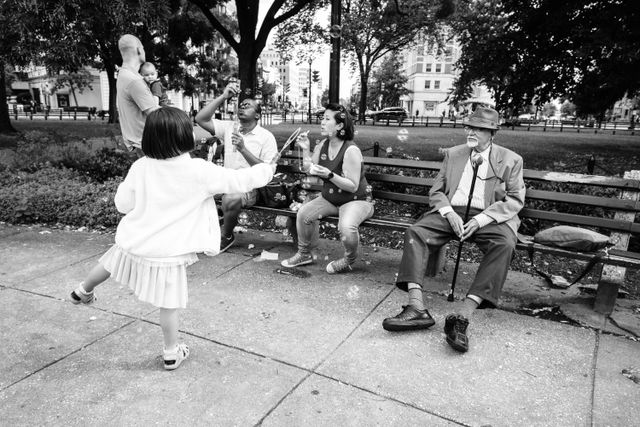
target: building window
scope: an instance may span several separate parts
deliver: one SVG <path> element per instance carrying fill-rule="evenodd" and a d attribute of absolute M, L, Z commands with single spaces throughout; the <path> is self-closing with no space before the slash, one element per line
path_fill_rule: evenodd
<path fill-rule="evenodd" d="M 435 71 L 436 73 L 440 73 L 441 71 L 441 64 L 437 63 L 439 64 L 436 64 Z"/>
<path fill-rule="evenodd" d="M 430 82 L 431 84 L 430 80 L 426 80 L 425 83 L 425 89 L 430 89 Z"/>
<path fill-rule="evenodd" d="M 425 65 L 425 72 L 431 72 L 432 68 L 432 64 L 430 63 L 426 64 Z"/>
<path fill-rule="evenodd" d="M 68 107 L 69 105 L 69 95 L 67 94 L 56 94 L 57 97 L 58 107 Z"/>
<path fill-rule="evenodd" d="M 434 81 L 434 89 L 439 89 L 440 87 L 440 81 Z"/>
<path fill-rule="evenodd" d="M 424 106 L 425 114 L 431 113 L 435 113 L 437 103 L 432 101 L 424 101 Z"/>

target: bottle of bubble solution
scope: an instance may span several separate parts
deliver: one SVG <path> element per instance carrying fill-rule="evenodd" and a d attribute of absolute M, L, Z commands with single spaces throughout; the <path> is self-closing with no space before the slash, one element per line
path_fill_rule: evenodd
<path fill-rule="evenodd" d="M 301 171 L 307 174 L 310 170 L 312 165 L 312 160 L 311 156 L 305 156 L 302 160 Z M 309 131 L 305 131 L 300 135 L 308 140 L 308 135 Z M 301 149 L 298 145 L 297 149 L 301 151 Z"/>
<path fill-rule="evenodd" d="M 235 101 L 235 109 L 233 129 L 233 134 L 240 135 L 240 125 L 238 117 L 239 101 L 239 96 L 237 94 L 230 98 Z M 234 89 L 238 92 L 237 79 L 234 77 L 229 80 L 229 83 L 233 84 Z M 232 152 L 237 152 L 237 146 L 233 143 L 232 148 Z"/>

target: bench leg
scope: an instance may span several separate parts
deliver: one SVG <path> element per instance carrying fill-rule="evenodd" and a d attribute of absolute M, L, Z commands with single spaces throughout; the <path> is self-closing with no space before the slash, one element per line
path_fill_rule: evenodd
<path fill-rule="evenodd" d="M 294 217 L 287 217 L 286 224 L 286 228 L 289 232 L 293 240 L 293 246 L 297 248 L 298 241 L 298 237 L 296 223 L 296 218 Z"/>
<path fill-rule="evenodd" d="M 619 288 L 619 283 L 611 281 L 601 280 L 599 281 L 594 304 L 594 311 L 595 311 L 601 314 L 607 315 L 611 314 L 615 306 Z"/>
<path fill-rule="evenodd" d="M 446 262 L 446 254 L 448 245 L 444 245 L 439 248 L 430 251 L 426 269 L 425 276 L 430 277 L 434 277 L 444 270 Z"/>

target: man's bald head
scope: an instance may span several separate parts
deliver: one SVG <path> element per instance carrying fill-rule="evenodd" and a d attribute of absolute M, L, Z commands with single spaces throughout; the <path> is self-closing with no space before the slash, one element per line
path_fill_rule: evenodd
<path fill-rule="evenodd" d="M 136 37 L 130 34 L 125 34 L 119 39 L 118 46 L 120 52 L 124 62 L 130 61 L 134 59 L 138 59 L 141 63 L 145 63 L 145 54 L 144 49 L 140 40 Z"/>

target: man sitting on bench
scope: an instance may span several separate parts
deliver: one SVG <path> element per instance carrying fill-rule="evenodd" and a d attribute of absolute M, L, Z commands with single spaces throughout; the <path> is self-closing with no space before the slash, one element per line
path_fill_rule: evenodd
<path fill-rule="evenodd" d="M 425 329 L 434 325 L 435 321 L 424 307 L 422 286 L 430 250 L 437 250 L 453 238 L 474 241 L 483 253 L 477 274 L 462 305 L 452 314 L 446 317 L 444 328 L 448 344 L 457 351 L 466 352 L 469 346 L 466 332 L 470 317 L 476 308 L 496 307 L 517 242 L 516 233 L 520 223 L 517 213 L 523 208 L 525 193 L 522 157 L 503 147 L 493 144 L 493 139 L 499 127 L 498 112 L 490 108 L 478 107 L 464 123 L 466 134 L 466 143 L 447 150 L 442 166 L 430 191 L 430 210 L 405 231 L 404 248 L 396 284 L 398 288 L 408 292 L 408 303 L 399 314 L 383 321 L 383 328 L 390 331 Z M 470 203 L 469 219 L 465 224 L 463 219 L 468 203 Z M 473 186 L 474 167 L 478 168 L 476 182 Z M 468 195 L 473 187 L 473 196 Z"/>

